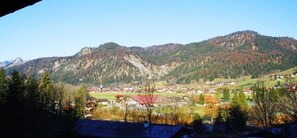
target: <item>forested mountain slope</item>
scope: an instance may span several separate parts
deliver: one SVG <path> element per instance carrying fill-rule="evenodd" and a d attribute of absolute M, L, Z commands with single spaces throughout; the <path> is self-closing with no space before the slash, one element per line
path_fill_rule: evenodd
<path fill-rule="evenodd" d="M 66 82 L 74 84 L 84 83 L 99 84 L 99 83 L 108 84 L 116 82 L 125 83 L 130 83 L 136 81 L 141 82 L 149 79 L 160 80 L 176 80 L 177 83 L 189 83 L 200 79 L 211 80 L 218 77 L 231 78 L 236 78 L 245 75 L 252 75 L 252 77 L 256 77 L 278 70 L 285 70 L 297 66 L 297 40 L 287 37 L 276 37 L 264 36 L 252 31 L 241 31 L 226 35 L 213 38 L 200 42 L 192 43 L 184 45 L 178 44 L 169 44 L 147 47 L 129 47 L 121 46 L 115 43 L 106 43 L 94 48 L 84 48 L 75 55 L 67 57 L 57 57 L 41 58 L 29 61 L 21 65 L 12 67 L 6 69 L 8 73 L 15 69 L 19 70 L 25 74 L 33 74 L 37 75 L 45 71 L 50 73 L 53 80 Z"/>

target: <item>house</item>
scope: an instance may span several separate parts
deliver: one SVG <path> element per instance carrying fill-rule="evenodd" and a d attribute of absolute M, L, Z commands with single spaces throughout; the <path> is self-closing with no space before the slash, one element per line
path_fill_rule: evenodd
<path fill-rule="evenodd" d="M 167 98 L 170 100 L 170 105 L 174 105 L 181 106 L 187 105 L 189 103 L 182 97 L 171 97 Z"/>
<path fill-rule="evenodd" d="M 127 87 L 123 88 L 123 91 L 126 92 L 133 92 L 134 90 L 134 88 L 132 87 Z"/>
<path fill-rule="evenodd" d="M 191 94 L 199 94 L 204 93 L 204 90 L 200 89 L 198 90 L 194 93 Z"/>
<path fill-rule="evenodd" d="M 154 106 L 167 105 L 171 102 L 170 101 L 167 97 L 160 95 L 137 95 L 129 97 L 128 104 L 133 104 L 137 103 L 137 105 L 152 105 Z"/>
<path fill-rule="evenodd" d="M 109 121 L 93 120 L 85 120 L 81 119 L 83 120 L 78 120 L 78 121 L 75 125 L 75 130 L 80 137 L 88 137 L 97 138 L 102 137 L 106 138 L 123 137 L 133 137 L 138 138 L 147 137 L 160 138 L 181 137 L 185 137 L 189 136 L 192 131 L 190 129 L 183 126 L 178 125 L 172 126 L 174 125 L 162 125 L 152 124 L 150 129 L 145 125 L 142 123 L 120 122 Z"/>
<path fill-rule="evenodd" d="M 141 106 L 139 102 L 138 102 L 132 98 L 131 97 L 127 97 L 126 101 L 127 105 L 134 106 Z"/>
<path fill-rule="evenodd" d="M 216 93 L 215 88 L 210 88 L 208 92 L 211 93 L 215 93 L 215 91 Z"/>
<path fill-rule="evenodd" d="M 109 101 L 108 99 L 104 98 L 100 99 L 98 99 L 97 102 L 99 105 L 108 105 Z"/>
<path fill-rule="evenodd" d="M 90 93 L 99 92 L 99 89 L 96 87 L 89 87 L 87 88 Z"/>
<path fill-rule="evenodd" d="M 119 94 L 115 96 L 117 102 L 123 102 L 125 100 L 125 96 L 121 94 Z"/>

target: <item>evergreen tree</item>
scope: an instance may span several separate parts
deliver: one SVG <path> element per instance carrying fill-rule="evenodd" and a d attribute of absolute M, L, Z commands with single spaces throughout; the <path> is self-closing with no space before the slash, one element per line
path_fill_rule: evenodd
<path fill-rule="evenodd" d="M 236 130 L 242 130 L 246 127 L 247 117 L 246 115 L 247 113 L 243 111 L 239 105 L 232 105 L 230 109 L 230 119 L 231 127 Z"/>
<path fill-rule="evenodd" d="M 232 104 L 235 105 L 239 105 L 240 101 L 239 103 L 238 92 L 234 91 L 233 93 Z"/>
<path fill-rule="evenodd" d="M 31 74 L 25 82 L 25 86 L 24 107 L 22 111 L 22 118 L 25 132 L 30 134 L 35 137 L 37 137 L 44 128 L 39 126 L 41 124 L 46 124 L 46 123 L 42 121 L 40 121 L 44 119 L 44 115 L 46 116 L 47 114 L 43 114 L 44 110 L 39 110 L 41 106 L 42 107 L 46 105 L 41 105 L 37 103 L 40 96 L 39 97 L 38 86 L 38 80 L 36 80 Z"/>
<path fill-rule="evenodd" d="M 39 99 L 38 87 L 39 83 L 38 85 L 38 80 L 36 80 L 31 74 L 28 78 L 28 79 L 25 84 L 25 95 L 28 106 L 33 107 L 33 106 L 37 106 L 38 99 Z"/>
<path fill-rule="evenodd" d="M 13 130 L 22 130 L 24 126 L 23 125 L 23 121 L 22 117 L 24 106 L 24 82 L 23 78 L 19 73 L 18 71 L 14 70 L 11 77 L 8 81 L 8 91 L 6 97 L 6 111 L 4 111 L 4 113 L 10 115 L 5 117 L 6 121 L 15 125 L 11 125 L 7 126 L 8 132 L 13 132 Z"/>
<path fill-rule="evenodd" d="M 4 69 L 0 69 L 0 104 L 2 104 L 6 101 L 4 101 L 5 99 L 8 87 L 8 84 L 6 78 L 5 71 Z"/>
<path fill-rule="evenodd" d="M 49 76 L 48 72 L 44 72 L 38 86 L 38 89 L 40 93 L 40 99 L 38 99 L 39 104 L 44 105 L 46 106 L 42 107 L 46 109 L 45 110 L 49 112 L 54 112 L 52 111 L 51 110 L 54 103 L 52 102 L 54 102 L 52 97 L 53 91 L 53 83 L 52 85 L 51 80 Z"/>
<path fill-rule="evenodd" d="M 225 102 L 229 102 L 230 100 L 230 90 L 228 88 L 224 88 L 223 93 L 223 101 Z"/>
<path fill-rule="evenodd" d="M 71 127 L 74 123 L 73 116 L 67 116 L 64 114 L 55 114 L 55 108 L 49 108 L 54 107 L 55 103 L 55 97 L 51 96 L 54 90 L 53 89 L 54 86 L 51 82 L 49 77 L 47 73 L 43 74 L 43 77 L 39 84 L 35 77 L 29 76 L 28 80 L 24 81 L 24 77 L 20 75 L 17 71 L 14 71 L 9 79 L 5 80 L 5 74 L 4 70 L 0 70 L 0 82 L 1 92 L 4 92 L 4 97 L 2 96 L 1 98 L 5 98 L 5 102 L 0 103 L 0 107 L 2 114 L 0 114 L 0 127 L 2 131 L 1 136 L 4 137 L 60 137 L 56 136 L 65 133 L 71 133 Z M 63 130 L 63 132 L 57 132 L 57 130 Z M 68 93 L 68 91 L 63 91 L 63 93 Z M 68 137 L 66 136 L 59 136 L 62 137 Z M 70 92 L 69 95 L 73 95 Z"/>
<path fill-rule="evenodd" d="M 205 103 L 205 98 L 203 94 L 201 93 L 199 97 L 199 104 L 204 105 Z"/>
<path fill-rule="evenodd" d="M 244 94 L 242 88 L 241 89 L 238 95 L 238 103 L 237 103 L 241 108 L 249 106 L 248 105 L 246 95 Z"/>
<path fill-rule="evenodd" d="M 11 77 L 8 82 L 8 92 L 6 97 L 7 99 L 10 103 L 10 104 L 14 105 L 15 104 L 20 104 L 22 101 L 24 94 L 24 80 L 22 76 L 20 75 L 18 71 L 14 70 Z"/>

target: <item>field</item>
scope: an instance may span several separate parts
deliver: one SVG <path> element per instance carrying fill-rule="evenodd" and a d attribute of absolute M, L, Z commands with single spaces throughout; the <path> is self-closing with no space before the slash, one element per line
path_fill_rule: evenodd
<path fill-rule="evenodd" d="M 269 76 L 280 75 L 284 76 L 287 74 L 293 74 L 296 70 L 297 72 L 297 67 L 295 67 L 288 70 L 280 72 L 277 72 L 262 76 L 258 78 L 252 79 L 251 76 L 243 76 L 237 79 L 230 79 L 218 78 L 213 81 L 214 82 L 229 82 L 234 81 L 238 83 L 236 85 L 232 85 L 216 86 L 216 88 L 221 88 L 226 87 L 230 89 L 240 88 L 247 89 L 254 85 L 255 84 L 259 81 L 264 82 L 265 86 L 269 87 L 273 87 L 275 85 L 279 82 L 282 84 L 284 84 L 286 80 L 284 79 L 275 80 L 270 78 Z M 289 80 L 295 83 L 297 83 L 297 76 L 293 77 Z"/>
<path fill-rule="evenodd" d="M 90 96 L 94 97 L 98 99 L 103 98 L 105 98 L 109 100 L 115 100 L 115 96 L 120 94 L 121 95 L 131 96 L 136 95 L 139 93 L 129 92 L 98 92 L 96 93 L 90 93 Z M 176 96 L 180 97 L 185 95 L 186 94 L 173 93 L 157 92 L 155 92 L 154 95 L 162 95 L 168 97 Z"/>
<path fill-rule="evenodd" d="M 292 68 L 288 70 L 280 72 L 272 73 L 268 75 L 265 75 L 259 78 L 255 79 L 251 79 L 250 76 L 246 77 L 247 78 L 241 81 L 239 79 L 238 83 L 239 82 L 237 86 L 238 87 L 249 88 L 254 84 L 258 82 L 256 81 L 263 81 L 267 87 L 271 87 L 275 85 L 279 82 L 282 84 L 284 84 L 286 80 L 284 79 L 275 80 L 270 78 L 269 75 L 273 76 L 276 75 L 281 75 L 285 76 L 287 74 L 293 74 L 297 69 L 297 67 L 293 67 L 295 68 Z M 289 80 L 296 83 L 297 81 L 297 76 L 293 77 Z"/>

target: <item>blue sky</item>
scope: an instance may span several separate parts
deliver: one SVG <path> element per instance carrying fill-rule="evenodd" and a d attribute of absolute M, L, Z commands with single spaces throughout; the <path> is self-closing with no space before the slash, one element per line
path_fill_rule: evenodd
<path fill-rule="evenodd" d="M 263 35 L 276 36 L 287 36 L 297 38 L 297 0 L 89 0 L 85 1 L 71 0 L 44 0 L 34 5 L 27 7 L 7 15 L 0 18 L 0 61 L 9 60 L 16 57 L 20 57 L 26 60 L 42 57 L 61 56 L 68 56 L 73 55 L 79 51 L 82 47 L 96 47 L 106 42 L 115 42 L 121 45 L 128 46 L 148 46 L 169 43 L 178 43 L 185 44 L 193 42 L 197 42 L 217 36 L 224 35 L 237 31 L 248 30 L 253 30 Z"/>

